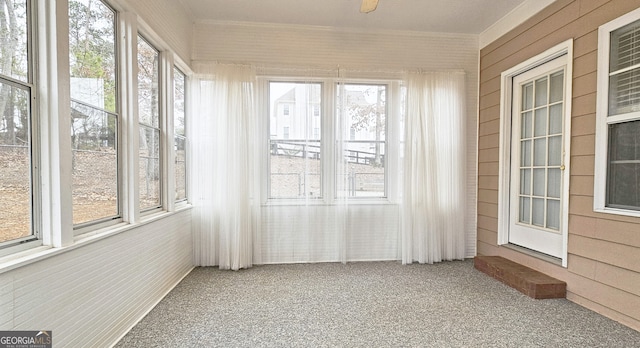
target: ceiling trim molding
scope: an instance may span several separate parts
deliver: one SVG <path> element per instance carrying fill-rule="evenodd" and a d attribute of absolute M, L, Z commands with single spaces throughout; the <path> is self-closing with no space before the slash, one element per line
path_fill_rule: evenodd
<path fill-rule="evenodd" d="M 442 32 L 430 32 L 403 30 L 379 29 L 362 28 L 309 25 L 300 24 L 278 23 L 255 22 L 243 21 L 215 20 L 206 19 L 208 20 L 199 20 L 195 21 L 194 25 L 208 25 L 231 26 L 258 28 L 288 30 L 303 30 L 324 31 L 348 33 L 363 33 L 375 35 L 381 35 L 411 37 L 446 38 L 470 38 L 477 39 L 479 35 L 466 33 Z"/>
<path fill-rule="evenodd" d="M 557 0 L 526 0 L 484 31 L 479 36 L 479 48 L 482 49 L 533 16 Z"/>

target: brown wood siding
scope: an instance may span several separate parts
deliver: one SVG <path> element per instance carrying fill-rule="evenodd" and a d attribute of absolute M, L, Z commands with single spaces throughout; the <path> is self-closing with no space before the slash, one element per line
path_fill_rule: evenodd
<path fill-rule="evenodd" d="M 593 186 L 596 118 L 597 30 L 599 26 L 640 7 L 640 0 L 558 0 L 502 37 L 482 49 L 480 53 L 478 191 L 478 254 L 504 256 L 566 281 L 569 299 L 621 322 L 640 331 L 640 218 L 597 213 L 593 212 Z M 500 108 L 500 73 L 570 38 L 574 40 L 572 96 L 571 154 L 569 212 L 568 268 L 564 268 L 504 247 L 497 246 L 497 215 Z"/>

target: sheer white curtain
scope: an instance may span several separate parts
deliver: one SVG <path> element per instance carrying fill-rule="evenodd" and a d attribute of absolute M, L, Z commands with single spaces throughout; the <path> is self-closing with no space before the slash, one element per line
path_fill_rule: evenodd
<path fill-rule="evenodd" d="M 466 139 L 465 122 L 465 74 L 461 72 L 416 72 L 407 74 L 407 106 L 404 124 L 404 155 L 401 242 L 402 263 L 406 264 L 416 261 L 422 263 L 432 263 L 444 260 L 465 259 L 465 199 L 466 195 L 465 164 Z"/>
<path fill-rule="evenodd" d="M 199 108 L 193 113 L 192 132 L 192 187 L 194 246 L 195 264 L 203 266 L 217 265 L 221 268 L 236 270 L 249 267 L 259 261 L 260 225 L 259 179 L 260 133 L 263 123 L 256 115 L 254 108 L 254 87 L 256 78 L 254 69 L 248 66 L 216 64 L 212 66 L 197 67 L 201 75 L 199 87 Z"/>

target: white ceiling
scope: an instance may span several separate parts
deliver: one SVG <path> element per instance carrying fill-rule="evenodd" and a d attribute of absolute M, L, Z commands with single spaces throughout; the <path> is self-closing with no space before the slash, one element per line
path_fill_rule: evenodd
<path fill-rule="evenodd" d="M 180 0 L 187 12 L 196 21 L 233 21 L 289 24 L 376 29 L 479 34 L 526 0 L 380 0 L 377 10 L 368 14 L 359 13 L 361 0 Z"/>

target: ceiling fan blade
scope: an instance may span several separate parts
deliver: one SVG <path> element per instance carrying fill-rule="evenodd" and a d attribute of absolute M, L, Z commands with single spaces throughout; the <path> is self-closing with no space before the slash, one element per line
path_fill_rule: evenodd
<path fill-rule="evenodd" d="M 360 10 L 361 13 L 368 13 L 373 11 L 377 8 L 378 2 L 378 0 L 362 0 L 362 2 Z"/>

